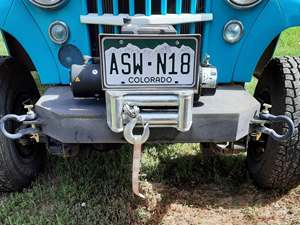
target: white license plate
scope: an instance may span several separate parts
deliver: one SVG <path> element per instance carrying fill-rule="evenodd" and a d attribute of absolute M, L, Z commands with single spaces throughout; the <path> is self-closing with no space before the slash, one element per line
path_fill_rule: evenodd
<path fill-rule="evenodd" d="M 197 75 L 199 58 L 198 54 L 199 44 L 199 36 L 131 36 L 119 35 L 117 36 L 108 36 L 100 37 L 100 45 L 103 87 L 106 88 L 122 88 L 122 89 L 138 87 L 148 88 L 161 87 L 194 87 L 197 83 Z"/>

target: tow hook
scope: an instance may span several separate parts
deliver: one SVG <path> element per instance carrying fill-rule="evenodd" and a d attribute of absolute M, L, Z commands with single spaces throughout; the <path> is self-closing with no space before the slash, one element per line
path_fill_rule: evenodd
<path fill-rule="evenodd" d="M 140 193 L 139 188 L 139 176 L 141 164 L 141 160 L 142 148 L 143 144 L 149 139 L 150 133 L 149 125 L 148 123 L 144 123 L 142 116 L 140 115 L 140 111 L 139 107 L 135 106 L 130 106 L 126 103 L 123 108 L 123 116 L 130 121 L 126 124 L 126 125 L 124 129 L 124 137 L 127 141 L 128 142 L 133 145 L 133 155 L 132 178 L 132 189 L 134 194 L 144 199 L 145 197 L 144 195 Z M 134 135 L 133 132 L 136 126 L 139 121 L 142 125 L 143 131 L 141 135 Z"/>
<path fill-rule="evenodd" d="M 33 106 L 31 105 L 26 105 L 24 108 L 28 110 L 27 114 L 23 115 L 8 114 L 2 117 L 0 121 L 0 129 L 6 138 L 14 140 L 20 139 L 25 136 L 27 135 L 31 135 L 31 137 L 35 139 L 38 143 L 39 141 L 38 135 L 39 131 L 36 127 L 36 125 L 34 122 L 37 118 L 37 114 L 32 110 Z M 16 133 L 12 133 L 8 132 L 5 126 L 8 121 L 13 121 L 24 124 L 25 125 L 31 125 L 31 127 L 20 129 L 18 129 Z"/>
<path fill-rule="evenodd" d="M 260 114 L 259 115 L 259 119 L 253 122 L 259 126 L 256 127 L 256 131 L 260 134 L 264 134 L 268 135 L 273 139 L 279 142 L 287 141 L 291 138 L 295 131 L 295 127 L 294 123 L 288 116 L 282 115 L 277 116 L 270 114 L 269 110 L 272 106 L 268 104 L 263 104 L 264 108 Z M 281 123 L 279 122 L 287 124 L 286 132 L 284 134 L 280 134 L 278 133 L 274 130 L 265 126 L 265 124 L 276 123 Z"/>

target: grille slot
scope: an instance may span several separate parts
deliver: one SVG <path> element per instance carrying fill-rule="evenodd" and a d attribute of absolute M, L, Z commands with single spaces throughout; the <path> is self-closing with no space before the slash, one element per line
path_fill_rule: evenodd
<path fill-rule="evenodd" d="M 106 14 L 107 13 L 116 15 L 121 14 L 131 14 L 129 15 L 138 14 L 150 15 L 153 14 L 162 14 L 163 10 L 163 3 L 167 2 L 167 13 L 173 14 L 190 13 L 202 13 L 204 10 L 204 0 L 87 0 L 88 8 L 89 13 L 97 13 L 101 15 L 102 13 Z M 118 27 L 103 25 L 88 25 L 90 32 L 90 39 L 92 47 L 93 56 L 99 56 L 98 43 L 98 35 L 100 32 L 107 33 L 118 33 L 121 29 Z M 197 23 L 195 24 L 184 24 L 175 26 L 179 34 L 202 33 L 202 23 Z M 99 11 L 100 8 L 103 11 Z"/>
<path fill-rule="evenodd" d="M 135 14 L 145 14 L 146 12 L 145 0 L 135 0 Z M 118 6 L 119 13 L 122 13 L 129 14 L 129 0 L 118 0 Z M 106 13 L 113 13 L 113 1 L 115 0 L 103 0 L 102 5 L 103 3 L 103 12 Z M 161 14 L 161 1 L 157 0 L 152 0 L 151 2 L 152 14 Z M 182 13 L 190 13 L 191 5 L 193 1 L 193 0 L 188 1 L 184 0 L 181 0 L 182 4 Z M 176 13 L 176 5 L 180 1 L 176 0 L 169 0 L 168 3 L 168 13 Z M 196 3 L 196 13 L 200 13 L 203 12 L 203 0 L 197 0 Z M 97 5 L 97 0 L 88 0 L 88 4 L 95 5 L 93 6 Z M 97 6 L 94 11 L 92 12 L 97 12 Z"/>

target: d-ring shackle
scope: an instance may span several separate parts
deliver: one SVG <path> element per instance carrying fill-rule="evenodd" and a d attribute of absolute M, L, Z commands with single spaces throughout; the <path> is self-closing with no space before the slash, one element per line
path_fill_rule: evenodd
<path fill-rule="evenodd" d="M 5 136 L 10 139 L 15 140 L 19 139 L 25 136 L 26 135 L 32 135 L 38 132 L 38 130 L 34 128 L 26 128 L 18 130 L 16 134 L 15 132 L 14 134 L 7 131 L 5 127 L 6 122 L 11 121 L 15 121 L 19 123 L 21 123 L 27 121 L 31 121 L 36 119 L 36 114 L 32 114 L 20 115 L 20 116 L 12 114 L 8 114 L 1 118 L 0 123 L 0 129 L 1 131 L 4 135 Z"/>
<path fill-rule="evenodd" d="M 266 126 L 259 127 L 259 130 L 260 132 L 268 135 L 275 140 L 280 142 L 288 140 L 291 138 L 295 131 L 295 126 L 293 121 L 288 117 L 284 115 L 275 116 L 271 114 L 263 113 L 260 114 L 260 119 L 266 120 L 272 122 L 284 122 L 287 126 L 287 130 L 285 134 L 280 134 L 275 131 L 275 130 L 265 127 Z"/>

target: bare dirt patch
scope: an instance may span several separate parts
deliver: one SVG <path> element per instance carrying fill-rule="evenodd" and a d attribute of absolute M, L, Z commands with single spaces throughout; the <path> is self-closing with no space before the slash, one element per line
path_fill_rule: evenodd
<path fill-rule="evenodd" d="M 160 184 L 149 184 L 143 186 L 152 186 L 152 195 L 149 194 L 145 205 L 140 207 L 137 211 L 140 221 L 134 224 L 155 224 L 176 225 L 181 224 L 196 225 L 241 224 L 270 224 L 274 225 L 293 224 L 300 224 L 300 187 L 295 189 L 287 194 L 281 194 L 274 192 L 264 192 L 258 191 L 251 183 L 245 184 L 235 191 L 229 190 L 222 186 L 213 184 L 206 184 L 189 188 L 164 186 Z"/>

